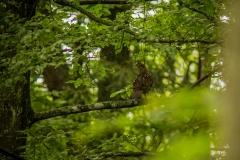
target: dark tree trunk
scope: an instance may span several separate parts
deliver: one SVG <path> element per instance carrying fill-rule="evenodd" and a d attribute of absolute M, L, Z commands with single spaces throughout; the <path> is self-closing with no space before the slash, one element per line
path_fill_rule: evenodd
<path fill-rule="evenodd" d="M 122 62 L 129 62 L 130 58 L 130 52 L 128 48 L 124 46 L 122 46 L 122 50 L 120 53 L 116 54 L 115 51 L 115 47 L 114 45 L 110 45 L 101 49 L 101 61 L 104 66 L 107 61 L 108 65 L 110 63 L 112 64 L 112 68 L 117 65 L 120 65 L 123 70 L 124 67 L 125 69 L 127 64 Z M 109 73 L 108 74 L 103 80 L 99 81 L 98 100 L 99 102 L 106 101 L 110 99 L 110 94 L 119 90 L 123 87 L 127 85 L 127 83 L 123 81 L 122 80 L 121 85 L 117 85 L 116 82 L 120 81 L 119 80 L 119 76 L 115 77 Z M 126 11 L 126 10 L 130 9 L 129 6 L 127 7 L 118 8 L 114 7 L 115 8 L 111 9 L 110 8 L 111 14 L 108 18 L 112 20 L 115 20 L 118 12 Z M 116 98 L 115 96 L 115 100 L 119 100 L 121 98 L 117 96 Z M 119 40 L 120 41 L 121 41 L 120 37 Z M 112 85 L 115 83 L 116 85 Z"/>
<path fill-rule="evenodd" d="M 62 65 L 56 68 L 52 66 L 49 66 L 44 69 L 43 74 L 45 83 L 46 83 L 49 90 L 49 91 L 58 90 L 56 91 L 61 91 L 65 89 L 68 76 L 68 73 L 69 69 L 67 65 Z"/>
<path fill-rule="evenodd" d="M 108 73 L 107 77 L 106 77 L 101 81 L 99 82 L 98 101 L 100 102 L 104 101 L 108 101 L 110 98 L 110 94 L 119 90 L 123 87 L 127 85 L 126 81 L 123 81 L 119 82 L 120 84 L 115 83 L 119 81 L 119 75 L 114 77 L 111 73 Z M 115 54 L 115 47 L 111 45 L 107 47 L 102 48 L 101 55 L 106 54 L 106 59 L 101 61 L 103 64 L 107 62 L 108 64 L 110 63 L 112 64 L 112 68 L 117 65 L 120 65 L 123 70 L 125 68 L 127 64 L 125 63 L 121 63 L 124 62 L 129 61 L 130 57 L 129 55 L 130 53 L 127 47 L 123 47 L 122 51 L 118 54 Z M 119 97 L 115 97 L 115 100 L 119 100 L 121 98 Z M 107 67 L 109 67 L 108 65 Z"/>
<path fill-rule="evenodd" d="M 27 82 L 19 82 L 15 84 L 11 87 L 1 88 L 0 95 L 0 123 L 1 121 L 0 128 L 0 148 L 9 152 L 10 152 L 17 154 L 25 150 L 20 150 L 19 147 L 27 145 L 26 144 L 26 136 L 20 132 L 18 131 L 22 131 L 29 127 L 28 126 L 33 115 L 33 113 L 30 102 L 30 90 L 29 86 L 30 72 L 24 74 L 25 78 L 26 78 Z"/>
<path fill-rule="evenodd" d="M 28 128 L 31 119 L 34 113 L 31 107 L 30 98 L 30 70 L 22 75 L 24 78 L 24 80 L 12 83 L 11 87 L 2 85 L 0 89 L 0 150 L 1 148 L 0 159 L 6 156 L 6 152 L 18 155 L 26 150 L 19 148 L 26 145 L 26 135 L 20 132 Z M 16 17 L 18 17 L 22 20 L 19 22 L 23 23 L 30 19 L 35 13 L 36 0 L 17 0 L 15 1 L 6 1 L 7 4 L 5 6 L 6 11 L 12 13 Z M 1 83 L 8 79 L 14 78 L 15 75 L 7 72 L 9 65 L 4 67 L 0 67 L 0 73 Z M 7 50 L 4 50 L 4 54 L 1 58 L 11 58 L 16 55 L 16 51 L 13 45 L 11 48 L 9 45 Z M 8 27 L 12 27 L 5 25 L 5 31 Z M 1 75 L 5 75 L 4 77 Z"/>

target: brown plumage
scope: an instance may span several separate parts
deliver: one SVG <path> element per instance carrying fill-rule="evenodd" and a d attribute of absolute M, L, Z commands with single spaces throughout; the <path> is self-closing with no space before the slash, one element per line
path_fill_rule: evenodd
<path fill-rule="evenodd" d="M 142 93 L 145 94 L 152 88 L 153 84 L 153 79 L 152 77 L 148 72 L 145 65 L 139 62 L 135 65 L 139 68 L 140 72 L 135 79 L 133 83 L 133 91 L 130 97 L 132 99 L 140 99 L 142 95 Z"/>

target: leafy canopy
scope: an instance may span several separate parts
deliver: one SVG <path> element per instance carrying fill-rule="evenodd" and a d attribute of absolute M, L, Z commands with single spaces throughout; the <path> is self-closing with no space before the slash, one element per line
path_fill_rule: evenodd
<path fill-rule="evenodd" d="M 184 88 L 188 88 L 203 76 L 223 63 L 222 46 L 226 34 L 223 17 L 230 18 L 230 11 L 226 9 L 231 2 L 218 0 L 204 1 L 189 0 L 185 1 L 176 0 L 149 2 L 129 1 L 129 5 L 109 5 L 105 4 L 87 5 L 80 5 L 73 1 L 63 5 L 59 5 L 60 1 L 38 1 L 36 15 L 30 20 L 23 24 L 21 18 L 3 10 L 1 12 L 1 64 L 6 70 L 1 75 L 0 87 L 9 86 L 17 82 L 26 80 L 22 75 L 27 71 L 31 70 L 31 99 L 33 109 L 38 112 L 68 105 L 83 104 L 96 102 L 105 92 L 109 100 L 122 99 L 128 98 L 131 92 L 131 84 L 137 72 L 133 64 L 138 60 L 144 61 L 148 69 L 154 78 L 154 90 L 148 95 L 150 104 L 132 109 L 124 109 L 117 111 L 110 111 L 92 112 L 52 118 L 33 125 L 31 129 L 24 131 L 28 134 L 27 155 L 28 159 L 76 159 L 88 156 L 97 159 L 116 156 L 115 153 L 119 153 L 120 157 L 128 153 L 142 153 L 154 159 L 191 159 L 208 155 L 210 146 L 222 147 L 216 124 L 220 110 L 218 102 L 218 92 L 209 90 L 223 90 L 222 74 L 218 73 L 202 86 L 203 90 L 185 91 L 178 91 Z M 47 69 L 53 69 L 49 77 L 58 75 L 63 83 L 61 89 L 51 88 L 47 80 Z M 104 93 L 99 92 L 102 88 L 106 89 Z M 13 54 L 12 47 L 16 49 Z M 211 156 L 219 156 L 215 154 Z"/>

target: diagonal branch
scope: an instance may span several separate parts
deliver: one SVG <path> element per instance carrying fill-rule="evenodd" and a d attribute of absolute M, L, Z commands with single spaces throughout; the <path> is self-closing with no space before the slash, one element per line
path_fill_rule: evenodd
<path fill-rule="evenodd" d="M 191 7 L 189 4 L 183 4 L 182 0 L 177 0 L 181 7 L 181 5 L 183 5 L 189 9 L 193 11 L 197 12 L 203 15 L 208 19 L 211 21 L 214 21 L 214 17 L 208 14 L 203 11 L 196 8 Z"/>
<path fill-rule="evenodd" d="M 128 100 L 126 101 L 112 101 L 102 102 L 91 104 L 82 105 L 76 106 L 72 106 L 62 107 L 47 111 L 40 112 L 36 113 L 33 119 L 30 124 L 30 126 L 36 122 L 42 120 L 47 119 L 53 117 L 71 114 L 77 113 L 81 113 L 86 112 L 97 110 L 111 109 L 128 108 L 139 106 L 144 104 L 143 102 L 136 100 Z"/>
<path fill-rule="evenodd" d="M 196 8 L 190 7 L 190 5 L 184 5 L 191 10 L 199 13 L 203 15 L 208 19 L 211 21 L 214 21 L 214 17 L 209 15 L 201 10 L 200 10 Z"/>
<path fill-rule="evenodd" d="M 216 72 L 221 70 L 222 69 L 223 69 L 222 65 L 221 67 L 219 67 L 213 70 L 203 77 L 201 78 L 190 87 L 190 89 L 193 89 L 197 86 L 202 82 L 212 75 Z"/>
<path fill-rule="evenodd" d="M 81 13 L 85 15 L 92 20 L 94 20 L 96 22 L 109 26 L 115 26 L 116 24 L 111 21 L 107 21 L 102 19 L 95 16 L 91 13 L 85 10 L 81 7 L 78 5 L 68 1 L 69 0 L 54 0 L 54 2 L 61 5 L 68 6 L 77 10 Z M 134 35 L 136 35 L 136 33 L 130 30 L 130 29 L 123 26 L 119 26 L 119 30 L 123 30 L 123 29 L 128 33 Z"/>
<path fill-rule="evenodd" d="M 89 12 L 85 10 L 78 5 L 73 3 L 73 2 L 66 0 L 54 0 L 55 3 L 65 6 L 68 6 L 77 10 L 81 13 L 85 15 L 90 18 L 90 19 L 100 23 L 104 24 L 108 26 L 112 26 L 113 25 L 111 21 L 107 21 L 102 19 L 95 16 Z"/>

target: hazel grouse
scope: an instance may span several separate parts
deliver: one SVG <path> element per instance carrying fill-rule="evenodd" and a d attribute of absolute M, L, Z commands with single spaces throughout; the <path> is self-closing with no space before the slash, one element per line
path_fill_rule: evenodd
<path fill-rule="evenodd" d="M 133 83 L 133 91 L 130 97 L 132 99 L 140 99 L 142 95 L 143 92 L 144 96 L 147 92 L 149 92 L 153 85 L 153 79 L 151 75 L 152 74 L 149 74 L 147 70 L 145 65 L 140 62 L 139 62 L 134 66 L 137 66 L 140 71 L 140 72 L 136 77 Z"/>

